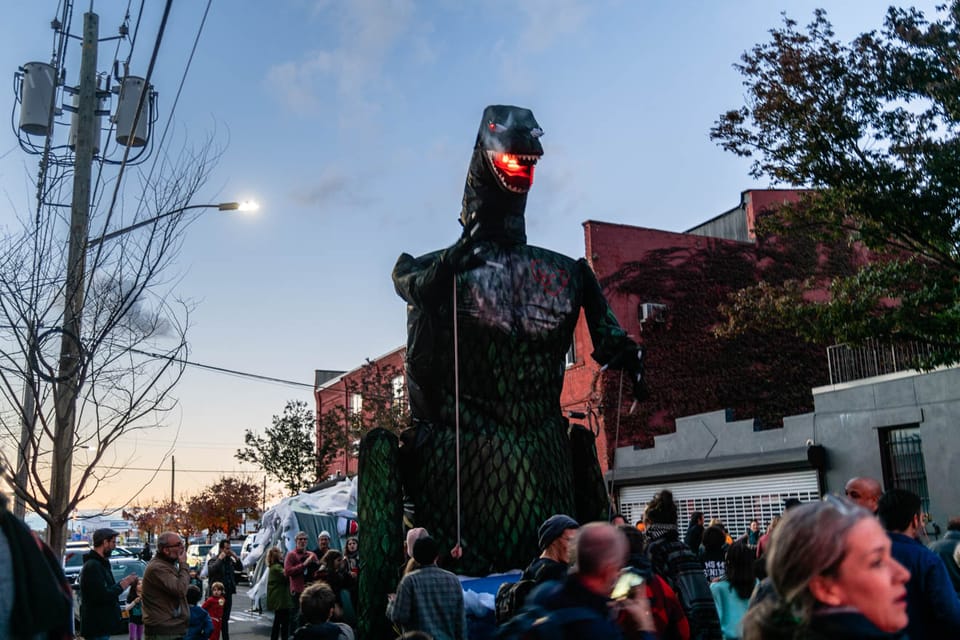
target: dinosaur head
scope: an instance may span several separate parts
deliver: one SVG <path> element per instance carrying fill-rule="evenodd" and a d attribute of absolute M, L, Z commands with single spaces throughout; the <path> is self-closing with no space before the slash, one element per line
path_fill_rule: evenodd
<path fill-rule="evenodd" d="M 524 213 L 527 194 L 532 186 L 535 164 L 544 153 L 539 139 L 543 132 L 530 110 L 514 106 L 495 105 L 486 107 L 480 125 L 466 182 L 461 217 L 465 235 L 477 240 L 485 239 L 511 243 L 525 243 Z"/>

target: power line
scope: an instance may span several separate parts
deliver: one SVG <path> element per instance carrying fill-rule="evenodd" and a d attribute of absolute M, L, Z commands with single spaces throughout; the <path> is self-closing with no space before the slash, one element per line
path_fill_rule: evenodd
<path fill-rule="evenodd" d="M 232 474 L 244 475 L 255 474 L 262 474 L 266 475 L 266 472 L 261 470 L 257 471 L 220 470 L 212 469 L 184 469 L 177 467 L 175 473 L 209 473 Z M 103 465 L 97 465 L 96 469 L 111 470 L 145 471 L 152 472 L 158 471 L 162 473 L 167 470 L 163 467 L 158 468 L 150 467 L 109 466 Z"/>
<path fill-rule="evenodd" d="M 291 386 L 308 388 L 313 389 L 314 385 L 309 383 L 305 383 L 245 372 L 191 361 L 173 356 L 151 352 L 131 348 L 132 352 L 151 357 L 163 359 L 220 373 L 264 381 Z"/>

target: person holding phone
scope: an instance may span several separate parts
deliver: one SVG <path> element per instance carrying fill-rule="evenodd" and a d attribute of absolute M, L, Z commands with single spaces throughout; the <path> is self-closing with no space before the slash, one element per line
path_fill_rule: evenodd
<path fill-rule="evenodd" d="M 142 604 L 145 640 L 161 637 L 181 637 L 187 632 L 189 620 L 189 608 L 186 598 L 186 592 L 189 585 L 189 571 L 186 560 L 186 551 L 183 541 L 176 532 L 164 532 L 157 538 L 157 552 L 146 568 L 143 579 L 143 599 Z"/>
<path fill-rule="evenodd" d="M 528 598 L 528 603 L 552 611 L 567 609 L 587 610 L 593 615 L 575 618 L 563 626 L 563 638 L 595 638 L 616 639 L 625 638 L 625 631 L 633 638 L 656 639 L 654 622 L 639 574 L 621 575 L 621 571 L 626 563 L 629 549 L 626 537 L 618 528 L 608 523 L 594 522 L 580 528 L 576 540 L 576 561 L 570 574 L 562 581 L 547 582 L 535 589 Z"/>
<path fill-rule="evenodd" d="M 216 582 L 222 583 L 223 587 L 224 608 L 221 626 L 222 640 L 229 640 L 229 619 L 232 608 L 232 599 L 237 590 L 236 585 L 236 574 L 242 570 L 242 565 L 233 551 L 229 540 L 225 539 L 220 541 L 217 556 L 208 561 L 208 574 L 211 585 Z"/>

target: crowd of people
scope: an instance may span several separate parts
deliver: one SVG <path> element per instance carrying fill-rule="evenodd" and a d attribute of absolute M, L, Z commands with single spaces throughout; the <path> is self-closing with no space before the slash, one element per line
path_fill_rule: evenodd
<path fill-rule="evenodd" d="M 540 551 L 515 582 L 505 582 L 496 595 L 497 638 L 527 637 L 574 638 L 777 640 L 867 638 L 913 640 L 960 637 L 960 518 L 951 519 L 944 538 L 924 546 L 922 501 L 915 493 L 901 489 L 882 490 L 878 481 L 856 477 L 846 485 L 845 494 L 803 504 L 793 500 L 762 532 L 757 519 L 735 540 L 718 520 L 706 524 L 705 513 L 693 512 L 683 534 L 678 524 L 678 506 L 670 490 L 657 492 L 635 525 L 593 522 L 582 525 L 564 513 L 549 517 L 537 530 Z M 187 567 L 184 542 L 176 532 L 162 532 L 141 580 L 134 574 L 115 581 L 108 562 L 118 534 L 109 528 L 96 531 L 78 580 L 82 595 L 79 634 L 87 640 L 108 639 L 123 614 L 132 640 L 229 640 L 229 613 L 236 588 L 233 569 L 237 560 L 227 542 L 209 562 L 208 593 Z M 284 554 L 277 546 L 267 550 L 267 609 L 273 613 L 272 640 L 353 640 L 358 584 L 362 566 L 356 538 L 347 539 L 343 553 L 331 547 L 330 533 L 322 531 L 312 552 L 306 532 L 296 533 L 295 548 Z M 6 500 L 0 494 L 0 561 L 14 568 L 0 573 L 0 638 L 64 640 L 73 636 L 71 595 L 55 557 L 42 542 L 6 510 Z M 458 577 L 438 566 L 440 547 L 425 529 L 416 528 L 406 534 L 407 563 L 398 568 L 398 585 L 384 605 L 399 637 L 426 640 L 465 640 L 469 634 L 463 589 Z M 126 589 L 125 603 L 117 604 Z"/>

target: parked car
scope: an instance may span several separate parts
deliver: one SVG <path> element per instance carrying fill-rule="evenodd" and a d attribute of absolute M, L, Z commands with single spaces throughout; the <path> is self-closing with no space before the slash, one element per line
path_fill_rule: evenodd
<path fill-rule="evenodd" d="M 79 574 L 83 564 L 83 556 L 87 554 L 92 548 L 89 542 L 85 541 L 70 541 L 66 543 L 64 553 L 62 557 L 62 565 L 65 576 L 72 585 L 75 582 Z"/>
<path fill-rule="evenodd" d="M 215 549 L 217 545 L 207 544 L 190 544 L 187 549 L 186 555 L 188 568 L 199 572 L 205 563 L 211 549 Z"/>
<path fill-rule="evenodd" d="M 112 557 L 109 560 L 114 580 L 118 582 L 128 575 L 133 573 L 142 578 L 147 564 L 140 559 L 126 556 Z M 78 579 L 73 587 L 74 595 L 74 610 L 75 628 L 79 631 L 81 623 L 82 588 Z M 128 634 L 128 620 L 120 618 L 117 627 L 112 630 L 112 634 Z M 118 595 L 118 606 L 124 606 L 129 592 L 129 586 Z"/>

